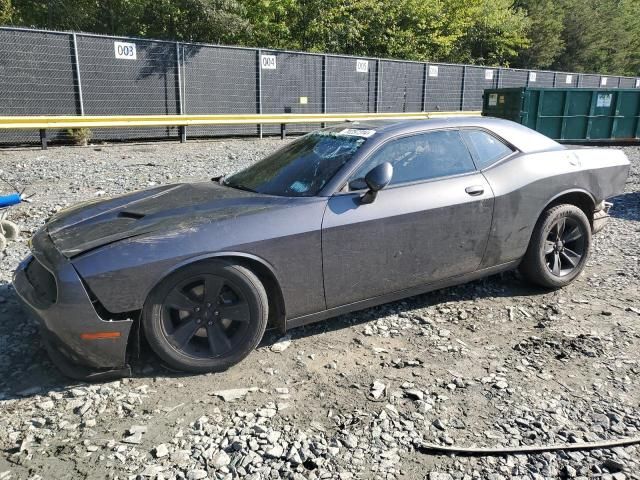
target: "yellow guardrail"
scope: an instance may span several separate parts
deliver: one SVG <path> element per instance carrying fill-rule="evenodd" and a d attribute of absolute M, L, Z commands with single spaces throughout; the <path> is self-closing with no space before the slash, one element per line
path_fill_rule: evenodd
<path fill-rule="evenodd" d="M 421 119 L 438 117 L 461 116 L 478 116 L 482 112 L 476 111 L 455 111 L 451 112 L 384 113 L 346 113 L 312 114 L 223 114 L 197 115 L 192 114 L 178 115 L 131 115 L 97 116 L 90 115 L 82 116 L 0 116 L 0 129 L 18 130 L 27 129 L 45 130 L 50 129 L 129 127 L 153 127 L 209 125 L 266 124 L 321 123 L 329 123 L 349 121 L 368 120 Z"/>
<path fill-rule="evenodd" d="M 347 113 L 313 114 L 221 114 L 196 115 L 192 114 L 178 115 L 130 115 L 96 116 L 92 115 L 78 116 L 0 116 L 0 130 L 39 130 L 42 150 L 47 148 L 47 130 L 52 129 L 105 128 L 118 127 L 167 127 L 176 126 L 181 128 L 180 137 L 181 142 L 186 141 L 186 131 L 184 127 L 191 126 L 218 125 L 249 125 L 280 124 L 282 139 L 286 133 L 286 124 L 313 123 L 338 123 L 348 121 L 420 119 L 439 117 L 462 116 L 475 116 L 480 115 L 480 111 L 453 111 L 447 112 L 385 113 Z"/>

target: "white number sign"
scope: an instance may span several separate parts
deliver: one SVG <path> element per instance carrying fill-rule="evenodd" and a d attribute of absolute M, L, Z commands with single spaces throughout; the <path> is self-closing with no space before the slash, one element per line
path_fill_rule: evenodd
<path fill-rule="evenodd" d="M 571 75 L 566 75 L 565 83 L 568 84 L 572 84 L 573 82 L 573 76 Z"/>
<path fill-rule="evenodd" d="M 274 55 L 262 55 L 261 58 L 261 63 L 262 69 L 271 69 L 275 70 L 277 67 L 276 56 Z"/>
<path fill-rule="evenodd" d="M 494 71 L 490 69 L 485 69 L 485 76 L 484 74 L 485 80 L 491 80 L 493 79 Z"/>
<path fill-rule="evenodd" d="M 115 57 L 121 59 L 136 60 L 136 44 L 132 43 L 121 42 L 115 41 L 114 44 Z"/>
<path fill-rule="evenodd" d="M 607 84 L 608 78 L 606 77 L 601 77 L 600 84 L 602 86 L 606 86 Z"/>
<path fill-rule="evenodd" d="M 428 76 L 431 77 L 438 77 L 438 66 L 436 65 L 429 65 L 428 70 Z"/>
<path fill-rule="evenodd" d="M 357 60 L 356 63 L 356 72 L 363 73 L 368 73 L 369 69 L 369 62 L 366 60 Z"/>
<path fill-rule="evenodd" d="M 530 72 L 529 75 L 529 82 L 536 82 L 537 78 L 537 73 L 535 72 Z"/>
<path fill-rule="evenodd" d="M 640 79 L 636 79 L 635 83 L 635 87 L 638 88 L 640 88 Z"/>

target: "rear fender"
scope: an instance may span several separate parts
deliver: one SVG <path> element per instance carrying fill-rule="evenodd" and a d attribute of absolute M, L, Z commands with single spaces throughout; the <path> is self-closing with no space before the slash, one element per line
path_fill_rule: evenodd
<path fill-rule="evenodd" d="M 593 212 L 597 203 L 593 195 L 584 189 L 571 189 L 559 193 L 550 199 L 550 200 L 544 207 L 540 209 L 536 218 L 539 219 L 544 211 L 557 204 L 566 203 L 574 204 L 583 210 L 590 222 L 592 222 L 592 218 Z M 578 202 L 574 199 L 577 194 L 584 199 L 584 203 L 579 201 Z M 567 199 L 565 203 L 563 197 Z M 588 209 L 587 207 L 586 203 L 588 203 Z"/>

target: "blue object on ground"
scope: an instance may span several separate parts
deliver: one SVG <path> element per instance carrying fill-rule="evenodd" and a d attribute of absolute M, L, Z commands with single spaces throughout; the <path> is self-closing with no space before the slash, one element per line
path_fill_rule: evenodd
<path fill-rule="evenodd" d="M 20 203 L 22 199 L 21 195 L 18 193 L 8 195 L 4 196 L 0 196 L 0 208 L 10 207 L 11 206 L 16 205 Z"/>

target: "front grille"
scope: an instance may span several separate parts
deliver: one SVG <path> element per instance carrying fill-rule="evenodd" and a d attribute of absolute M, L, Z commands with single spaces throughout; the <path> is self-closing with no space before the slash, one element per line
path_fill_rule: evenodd
<path fill-rule="evenodd" d="M 57 299 L 57 286 L 53 275 L 34 258 L 32 258 L 25 270 L 26 277 L 34 289 L 37 295 L 39 300 L 48 305 L 55 303 Z"/>

